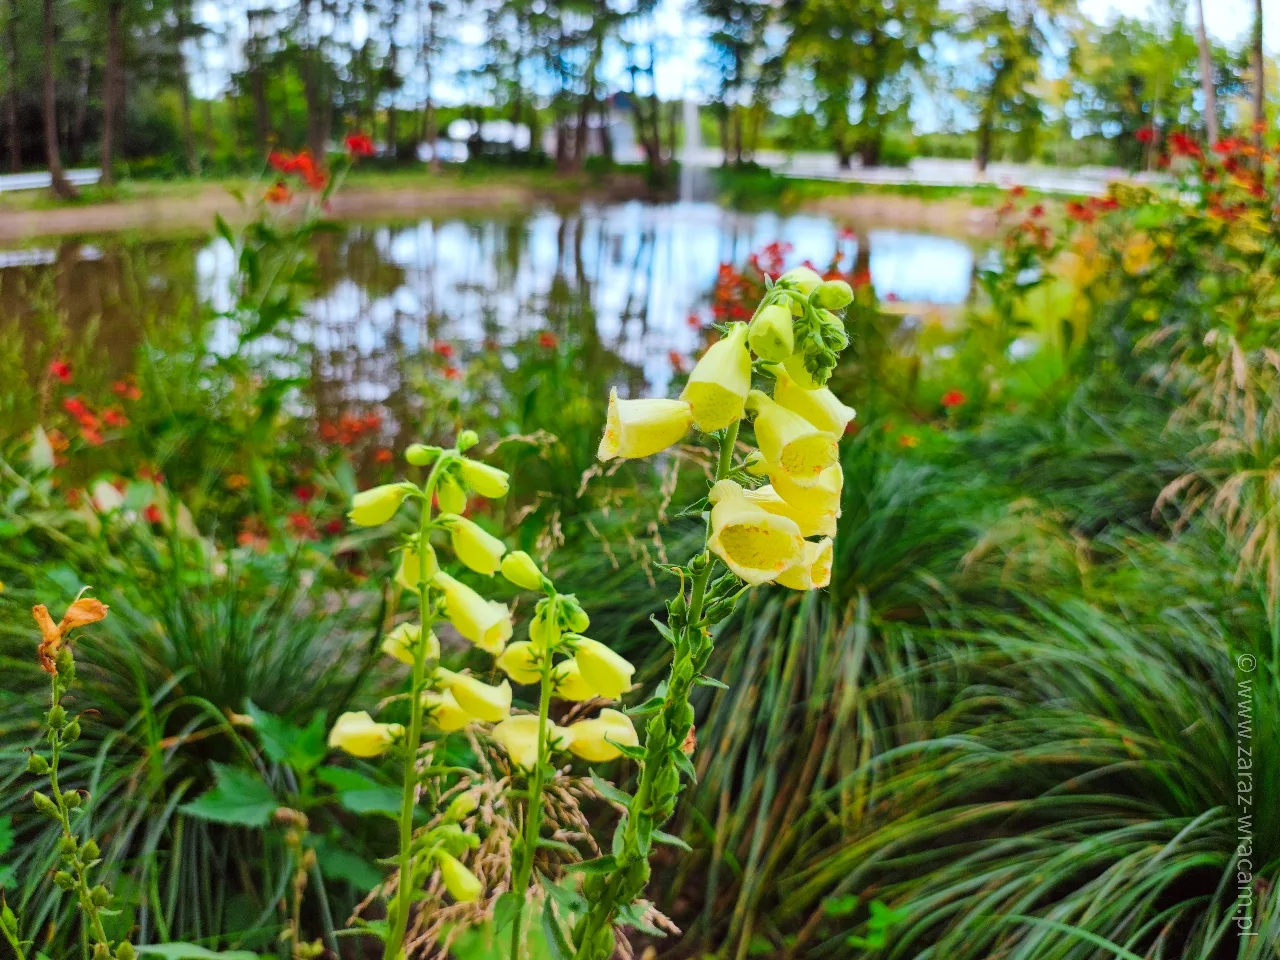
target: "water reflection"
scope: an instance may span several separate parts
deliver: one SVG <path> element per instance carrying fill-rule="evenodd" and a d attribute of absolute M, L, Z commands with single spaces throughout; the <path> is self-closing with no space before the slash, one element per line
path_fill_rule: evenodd
<path fill-rule="evenodd" d="M 443 215 L 401 224 L 353 224 L 317 238 L 320 290 L 307 307 L 308 320 L 287 340 L 265 341 L 260 348 L 288 355 L 308 344 L 317 390 L 333 400 L 385 401 L 403 380 L 400 362 L 435 341 L 446 340 L 465 353 L 510 343 L 543 329 L 580 336 L 622 367 L 634 386 L 662 390 L 671 375 L 671 352 L 690 355 L 700 343 L 700 334 L 686 322 L 691 313 L 703 313 L 721 263 L 741 264 L 748 254 L 776 240 L 792 245 L 789 262 L 829 263 L 838 249 L 847 263 L 867 265 L 878 294 L 915 302 L 958 304 L 968 297 L 975 253 L 962 242 L 942 237 L 875 229 L 858 239 L 821 216 L 733 212 L 708 203 L 655 204 L 633 203 L 543 210 L 517 215 Z M 138 341 L 137 300 L 149 300 L 148 314 L 187 305 L 217 312 L 229 306 L 234 257 L 222 240 L 132 243 L 109 238 L 91 246 L 73 243 L 0 255 L 0 308 L 6 320 L 33 308 L 18 290 L 46 289 L 73 330 L 92 323 L 121 346 Z M 211 342 L 220 353 L 235 349 L 235 330 L 225 321 L 214 321 Z"/>

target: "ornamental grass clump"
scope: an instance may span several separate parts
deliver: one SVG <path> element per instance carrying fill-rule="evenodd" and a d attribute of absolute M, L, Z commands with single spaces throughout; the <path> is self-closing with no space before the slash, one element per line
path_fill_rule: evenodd
<path fill-rule="evenodd" d="M 617 751 L 641 763 L 634 796 L 611 790 L 610 797 L 626 806 L 609 854 L 583 865 L 583 907 L 567 939 L 554 916 L 544 916 L 544 929 L 556 953 L 587 960 L 608 960 L 615 948 L 615 923 L 637 925 L 648 906 L 640 899 L 649 878 L 653 842 L 679 843 L 659 829 L 672 816 L 684 776 L 693 778 L 693 687 L 719 684 L 703 674 L 714 645 L 711 628 L 727 617 L 748 588 L 771 582 L 802 591 L 825 587 L 831 578 L 832 547 L 843 479 L 838 461 L 838 441 L 854 414 L 825 385 L 848 339 L 840 313 L 853 299 L 850 287 L 800 267 L 769 283 L 750 323 L 730 323 L 692 371 L 679 399 L 621 399 L 611 392 L 605 433 L 597 452 L 600 459 L 649 457 L 682 440 L 692 424 L 715 439 L 719 451 L 705 496 L 689 508 L 705 515 L 705 546 L 686 565 L 666 567 L 679 578 L 679 592 L 667 605 L 667 622 L 652 622 L 674 651 L 670 675 L 650 699 L 632 712 L 650 715 L 642 748 L 626 715 L 610 710 L 565 732 L 568 748 L 593 760 Z M 584 677 L 592 679 L 594 649 L 568 641 Z M 592 756 L 575 728 L 592 724 L 592 743 L 612 748 Z M 757 450 L 740 449 L 740 427 L 749 417 Z M 612 694 L 621 693 L 620 675 L 612 688 L 598 687 Z"/>

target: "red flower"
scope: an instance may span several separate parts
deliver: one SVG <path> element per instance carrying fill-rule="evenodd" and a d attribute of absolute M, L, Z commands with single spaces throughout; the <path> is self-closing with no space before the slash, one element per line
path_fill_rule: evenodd
<path fill-rule="evenodd" d="M 381 428 L 381 416 L 375 412 L 364 415 L 360 422 L 364 431 L 373 432 Z"/>
<path fill-rule="evenodd" d="M 82 425 L 81 430 L 81 438 L 87 443 L 92 446 L 101 446 L 104 442 L 102 437 L 98 430 L 94 427 Z"/>
<path fill-rule="evenodd" d="M 64 383 L 70 383 L 72 378 L 72 368 L 70 363 L 64 360 L 52 360 L 48 367 L 49 374 Z"/>
<path fill-rule="evenodd" d="M 268 158 L 268 162 L 271 167 L 282 173 L 287 173 L 292 172 L 292 168 L 293 158 L 290 154 L 278 151 L 270 151 Z"/>
<path fill-rule="evenodd" d="M 1025 186 L 1021 185 L 1014 185 L 1009 191 L 1009 196 L 1016 199 L 1025 196 L 1026 192 Z"/>
<path fill-rule="evenodd" d="M 377 450 L 374 456 L 375 463 L 386 464 L 393 462 L 394 456 L 390 449 L 382 448 Z"/>
<path fill-rule="evenodd" d="M 1244 147 L 1244 141 L 1236 137 L 1229 137 L 1218 140 L 1212 147 L 1213 151 L 1224 156 L 1238 151 Z"/>
<path fill-rule="evenodd" d="M 553 332 L 547 331 L 541 331 L 538 335 L 538 342 L 541 347 L 548 349 L 553 349 L 557 347 L 558 343 L 558 337 Z"/>
<path fill-rule="evenodd" d="M 152 503 L 147 506 L 144 512 L 144 516 L 147 522 L 153 525 L 158 525 L 162 523 L 163 519 L 162 513 L 156 504 Z"/>
<path fill-rule="evenodd" d="M 945 392 L 942 397 L 940 402 L 943 407 L 949 409 L 963 405 L 967 399 L 966 395 L 962 391 L 953 388 Z"/>
<path fill-rule="evenodd" d="M 332 535 L 335 535 L 341 533 L 344 527 L 343 520 L 334 518 L 326 523 L 325 528 L 326 532 Z"/>
<path fill-rule="evenodd" d="M 684 356 L 679 352 L 672 349 L 669 353 L 669 361 L 674 371 L 682 374 L 686 368 L 686 364 Z"/>
<path fill-rule="evenodd" d="M 892 302 L 896 302 L 899 300 L 899 296 L 894 292 L 890 292 L 885 297 L 886 301 Z"/>
<path fill-rule="evenodd" d="M 340 432 L 338 426 L 331 422 L 327 421 L 321 421 L 319 425 L 319 432 L 322 439 L 332 441 L 338 438 Z"/>
<path fill-rule="evenodd" d="M 854 229 L 848 226 L 842 226 L 837 233 L 837 238 L 840 240 L 857 240 L 857 235 Z"/>
<path fill-rule="evenodd" d="M 1038 218 L 1044 215 L 1044 208 L 1042 204 L 1036 204 L 1029 209 L 1028 213 L 1031 218 Z"/>
<path fill-rule="evenodd" d="M 345 143 L 348 152 L 352 157 L 371 156 L 374 152 L 374 145 L 370 135 L 358 132 L 347 135 Z"/>
<path fill-rule="evenodd" d="M 1152 143 L 1156 137 L 1156 130 L 1152 127 L 1148 126 L 1142 128 L 1135 132 L 1134 136 L 1139 143 L 1146 144 Z"/>
<path fill-rule="evenodd" d="M 300 512 L 292 512 L 287 519 L 287 523 L 293 533 L 298 537 L 304 539 L 315 539 L 317 535 L 313 521 L 307 514 Z"/>
<path fill-rule="evenodd" d="M 686 323 L 689 328 L 696 330 L 701 328 L 702 324 L 700 317 L 696 314 L 691 314 L 686 318 Z"/>
<path fill-rule="evenodd" d="M 292 200 L 292 192 L 284 181 L 280 180 L 264 193 L 264 198 L 267 203 L 280 205 L 287 204 Z"/>
<path fill-rule="evenodd" d="M 1090 223 L 1094 221 L 1096 215 L 1093 209 L 1078 201 L 1068 201 L 1065 205 L 1065 209 L 1066 215 L 1071 219 L 1083 223 Z"/>
<path fill-rule="evenodd" d="M 102 417 L 105 423 L 112 427 L 122 428 L 129 424 L 129 419 L 123 412 L 115 408 L 108 408 L 103 411 Z"/>
<path fill-rule="evenodd" d="M 446 379 L 451 380 L 458 380 L 461 376 L 461 371 L 455 366 L 450 365 L 445 367 L 443 372 Z"/>
<path fill-rule="evenodd" d="M 455 350 L 451 344 L 441 341 L 435 341 L 432 348 L 435 354 L 448 360 L 454 356 Z"/>
<path fill-rule="evenodd" d="M 869 268 L 861 268 L 852 275 L 851 281 L 851 285 L 856 288 L 864 286 L 870 285 L 872 281 L 871 274 Z"/>
<path fill-rule="evenodd" d="M 91 412 L 85 403 L 78 397 L 71 397 L 64 400 L 63 407 L 66 412 L 77 419 L 82 419 L 93 416 Z"/>
<path fill-rule="evenodd" d="M 1173 155 L 1197 158 L 1202 157 L 1202 152 L 1198 144 L 1191 137 L 1180 131 L 1170 133 L 1168 140 L 1169 147 Z"/>
<path fill-rule="evenodd" d="M 314 498 L 314 490 L 310 485 L 303 484 L 296 487 L 294 491 L 294 496 L 300 501 L 304 503 L 308 502 Z"/>
<path fill-rule="evenodd" d="M 131 373 L 126 379 L 117 381 L 112 386 L 112 391 L 117 395 L 123 398 L 131 401 L 135 401 L 141 398 L 142 393 Z"/>

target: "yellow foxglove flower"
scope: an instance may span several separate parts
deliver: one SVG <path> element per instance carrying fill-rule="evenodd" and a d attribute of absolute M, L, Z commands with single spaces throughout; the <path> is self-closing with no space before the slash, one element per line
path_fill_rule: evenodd
<path fill-rule="evenodd" d="M 615 458 L 641 458 L 660 452 L 678 441 L 684 436 L 693 420 L 692 407 L 683 400 L 651 399 L 619 400 L 615 388 L 611 390 L 605 431 L 598 449 L 598 459 L 605 461 Z"/>
<path fill-rule="evenodd" d="M 610 699 L 617 699 L 630 689 L 632 676 L 636 667 L 604 644 L 590 638 L 575 636 L 573 640 L 576 651 L 574 657 L 583 678 L 599 696 Z"/>
<path fill-rule="evenodd" d="M 420 575 L 429 585 L 439 568 L 433 548 L 428 543 L 423 551 L 415 544 L 407 546 L 401 551 L 401 564 L 395 579 L 402 588 L 417 592 Z"/>
<path fill-rule="evenodd" d="M 797 351 L 783 361 L 783 368 L 801 389 L 817 389 L 822 385 L 814 381 L 811 374 L 805 365 L 805 354 Z"/>
<path fill-rule="evenodd" d="M 806 487 L 797 483 L 783 471 L 764 462 L 764 471 L 769 476 L 774 490 L 791 505 L 805 509 L 834 514 L 837 518 L 841 516 L 841 500 L 843 481 L 842 466 L 837 463 L 823 471 L 814 485 Z"/>
<path fill-rule="evenodd" d="M 378 486 L 358 493 L 354 496 L 348 516 L 354 524 L 365 527 L 376 526 L 387 522 L 395 515 L 405 498 L 416 489 L 412 484 L 403 482 Z"/>
<path fill-rule="evenodd" d="M 756 415 L 754 427 L 759 448 L 768 462 L 778 467 L 800 486 L 814 486 L 821 472 L 836 463 L 838 456 L 837 439 L 834 434 L 820 430 L 798 414 L 782 406 L 761 391 L 752 390 L 747 405 Z"/>
<path fill-rule="evenodd" d="M 468 790 L 455 796 L 449 804 L 446 810 L 445 817 L 446 822 L 457 823 L 462 821 L 477 809 L 479 804 L 476 790 Z"/>
<path fill-rule="evenodd" d="M 563 700 L 578 702 L 589 700 L 597 695 L 596 690 L 583 678 L 579 665 L 575 659 L 570 658 L 557 665 L 554 671 L 554 690 L 555 696 Z"/>
<path fill-rule="evenodd" d="M 439 508 L 443 513 L 461 514 L 466 511 L 467 503 L 466 492 L 459 482 L 450 474 L 446 473 L 438 481 L 436 487 L 436 497 Z"/>
<path fill-rule="evenodd" d="M 568 727 L 570 737 L 568 747 L 575 755 L 592 762 L 604 762 L 621 756 L 621 752 L 615 744 L 637 746 L 639 741 L 631 720 L 627 715 L 616 710 L 605 708 L 596 718 L 575 722 Z"/>
<path fill-rule="evenodd" d="M 526 770 L 534 770 L 538 761 L 538 717 L 534 715 L 517 715 L 509 718 L 496 725 L 491 732 L 492 738 L 504 749 L 513 765 Z M 548 741 L 551 749 L 563 749 L 570 739 L 570 731 L 548 721 L 547 730 Z"/>
<path fill-rule="evenodd" d="M 807 502 L 801 499 L 798 506 L 782 498 L 770 484 L 755 490 L 746 490 L 745 495 L 750 502 L 773 514 L 791 519 L 796 523 L 802 537 L 821 536 L 834 536 L 837 524 L 836 512 L 815 508 L 816 502 Z"/>
<path fill-rule="evenodd" d="M 490 499 L 495 499 L 505 496 L 509 490 L 509 476 L 506 472 L 479 461 L 463 458 L 459 464 L 459 471 L 464 484 L 480 496 Z"/>
<path fill-rule="evenodd" d="M 328 741 L 329 747 L 340 749 L 354 757 L 371 758 L 381 755 L 398 739 L 403 736 L 404 728 L 401 724 L 375 722 L 366 711 L 344 713 L 338 718 L 329 735 Z"/>
<path fill-rule="evenodd" d="M 829 585 L 831 575 L 833 544 L 831 537 L 825 537 L 818 541 L 806 541 L 803 560 L 777 577 L 776 582 L 791 589 L 800 590 L 820 589 Z"/>
<path fill-rule="evenodd" d="M 469 568 L 475 572 L 490 576 L 499 569 L 502 557 L 506 550 L 504 542 L 493 536 L 473 522 L 454 514 L 442 514 L 440 520 L 449 527 L 452 546 L 457 557 Z"/>
<path fill-rule="evenodd" d="M 483 889 L 482 883 L 462 862 L 443 850 L 437 850 L 435 856 L 440 867 L 442 880 L 447 890 L 454 900 L 461 903 L 472 902 L 478 898 Z"/>
<path fill-rule="evenodd" d="M 762 360 L 780 363 L 793 353 L 794 347 L 793 317 L 789 309 L 782 304 L 772 304 L 761 309 L 751 322 L 748 337 L 750 349 Z"/>
<path fill-rule="evenodd" d="M 751 374 L 751 357 L 746 344 L 748 329 L 745 323 L 732 323 L 724 338 L 711 345 L 695 366 L 679 399 L 688 402 L 692 409 L 694 423 L 701 430 L 708 433 L 728 426 L 742 417 L 745 398 L 750 390 Z"/>
<path fill-rule="evenodd" d="M 721 480 L 710 490 L 709 499 L 714 505 L 711 512 L 711 536 L 708 540 L 708 548 L 723 560 L 734 573 L 749 584 L 756 585 L 769 581 L 802 559 L 804 542 L 796 523 L 789 518 L 771 513 L 748 500 L 741 486 L 731 480 Z"/>
<path fill-rule="evenodd" d="M 462 708 L 450 690 L 442 691 L 425 691 L 422 696 L 422 704 L 431 722 L 444 733 L 459 731 L 478 719 Z"/>
<path fill-rule="evenodd" d="M 460 707 L 473 717 L 484 722 L 497 723 L 509 715 L 512 696 L 510 683 L 505 680 L 495 686 L 484 683 L 469 675 L 459 674 L 443 668 L 437 668 L 437 675 L 444 686 L 453 696 Z"/>
<path fill-rule="evenodd" d="M 462 636 L 483 650 L 497 656 L 513 632 L 509 609 L 499 602 L 486 600 L 473 590 L 440 570 L 434 577 L 434 584 L 444 593 L 446 614 L 449 620 Z"/>
<path fill-rule="evenodd" d="M 798 290 L 806 296 L 813 292 L 823 281 L 821 276 L 811 268 L 800 266 L 787 271 L 777 278 L 777 284 Z"/>
<path fill-rule="evenodd" d="M 386 635 L 381 645 L 382 651 L 397 660 L 410 665 L 415 664 L 415 652 L 421 637 L 421 627 L 418 623 L 404 622 L 395 627 L 391 632 Z M 440 653 L 439 640 L 433 632 L 428 631 L 426 644 L 425 659 L 438 661 Z"/>
<path fill-rule="evenodd" d="M 503 577 L 516 586 L 529 590 L 541 590 L 543 586 L 543 574 L 531 557 L 525 551 L 512 551 L 503 558 L 500 569 Z"/>
<path fill-rule="evenodd" d="M 773 398 L 782 406 L 801 416 L 819 430 L 839 436 L 843 435 L 847 425 L 856 415 L 854 409 L 845 405 L 826 387 L 810 390 L 800 387 L 783 368 L 774 367 L 776 378 Z"/>
<path fill-rule="evenodd" d="M 541 680 L 540 659 L 531 641 L 519 641 L 508 645 L 496 661 L 497 665 L 514 681 L 521 684 L 530 684 L 537 683 Z"/>

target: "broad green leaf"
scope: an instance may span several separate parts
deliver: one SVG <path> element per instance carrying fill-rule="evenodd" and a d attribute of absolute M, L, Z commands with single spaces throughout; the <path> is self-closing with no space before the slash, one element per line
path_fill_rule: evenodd
<path fill-rule="evenodd" d="M 542 915 L 542 928 L 553 960 L 572 960 L 573 952 L 555 915 L 552 898 L 548 898 L 544 903 L 544 907 Z"/>
<path fill-rule="evenodd" d="M 271 759 L 278 763 L 285 763 L 300 772 L 308 772 L 320 763 L 327 754 L 326 733 L 326 718 L 324 712 L 317 712 L 306 727 L 298 727 L 275 715 L 262 710 L 250 701 L 246 701 L 246 712 L 253 720 L 264 750 Z"/>
<path fill-rule="evenodd" d="M 385 878 L 383 871 L 368 860 L 324 836 L 312 836 L 307 839 L 314 850 L 322 873 L 326 879 L 346 881 L 362 893 L 368 892 L 382 883 Z"/>
<path fill-rule="evenodd" d="M 240 768 L 212 763 L 217 785 L 194 801 L 183 805 L 180 809 L 189 815 L 209 821 L 253 827 L 262 827 L 266 825 L 279 804 L 271 789 L 254 773 Z"/>

